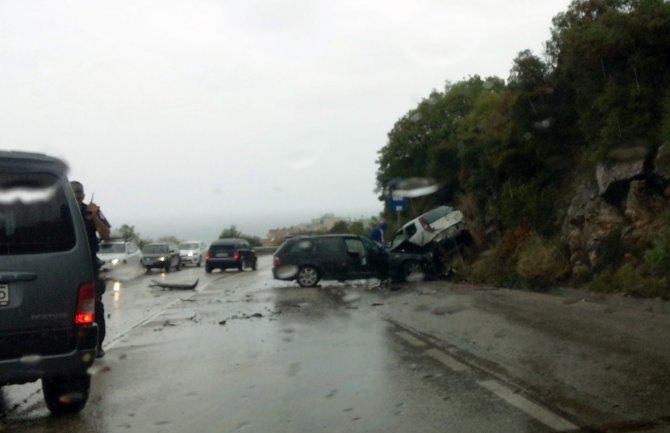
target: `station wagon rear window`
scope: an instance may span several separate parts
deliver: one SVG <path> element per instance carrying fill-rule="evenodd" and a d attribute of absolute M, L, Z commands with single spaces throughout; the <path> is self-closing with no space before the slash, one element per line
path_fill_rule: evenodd
<path fill-rule="evenodd" d="M 76 239 L 70 210 L 63 189 L 59 186 L 58 177 L 47 173 L 0 173 L 0 255 L 32 254 L 65 251 L 72 249 L 75 245 Z"/>

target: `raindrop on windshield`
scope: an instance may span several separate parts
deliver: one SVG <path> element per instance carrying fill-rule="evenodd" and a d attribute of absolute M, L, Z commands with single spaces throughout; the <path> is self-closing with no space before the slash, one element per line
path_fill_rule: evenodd
<path fill-rule="evenodd" d="M 50 200 L 58 189 L 58 185 L 48 187 L 40 188 L 12 187 L 0 189 L 0 204 L 8 204 L 17 202 L 21 202 L 27 204 Z"/>
<path fill-rule="evenodd" d="M 425 277 L 425 274 L 420 272 L 416 272 L 411 274 L 406 277 L 406 281 L 411 283 L 414 282 L 419 282 L 424 281 Z"/>
<path fill-rule="evenodd" d="M 281 279 L 288 279 L 293 277 L 297 274 L 298 270 L 298 267 L 293 265 L 285 265 L 287 266 L 282 266 L 275 270 L 276 274 L 277 277 Z"/>
<path fill-rule="evenodd" d="M 405 179 L 396 184 L 392 194 L 394 194 L 402 197 L 411 198 L 423 196 L 431 194 L 435 192 L 439 189 L 439 185 L 433 178 L 424 178 L 415 177 L 411 178 Z"/>
<path fill-rule="evenodd" d="M 67 393 L 60 396 L 59 399 L 60 402 L 66 404 L 78 402 L 84 399 L 84 397 L 83 393 L 74 392 L 72 393 Z"/>
<path fill-rule="evenodd" d="M 111 370 L 109 366 L 96 364 L 87 369 L 87 373 L 91 376 L 94 376 L 108 372 Z"/>
<path fill-rule="evenodd" d="M 535 122 L 534 127 L 537 129 L 547 129 L 551 126 L 552 122 L 551 119 L 544 119 L 544 120 L 537 122 Z"/>
<path fill-rule="evenodd" d="M 34 364 L 38 363 L 42 360 L 42 356 L 40 355 L 34 354 L 36 355 L 26 355 L 20 358 L 20 363 L 25 364 Z"/>
<path fill-rule="evenodd" d="M 357 293 L 352 293 L 345 295 L 342 299 L 343 302 L 348 303 L 354 302 L 360 299 L 361 297 L 361 295 Z"/>
<path fill-rule="evenodd" d="M 418 112 L 414 112 L 410 117 L 410 120 L 413 122 L 417 122 L 421 120 L 422 118 L 422 114 Z"/>

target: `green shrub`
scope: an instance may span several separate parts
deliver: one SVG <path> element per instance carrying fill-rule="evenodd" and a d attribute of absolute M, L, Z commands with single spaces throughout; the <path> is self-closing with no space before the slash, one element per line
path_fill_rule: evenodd
<path fill-rule="evenodd" d="M 649 271 L 652 276 L 661 277 L 666 277 L 670 276 L 670 212 L 666 211 L 661 217 L 662 225 L 652 242 L 651 247 L 644 254 L 644 262 Z"/>
<path fill-rule="evenodd" d="M 660 297 L 666 299 L 670 298 L 670 287 L 666 278 L 657 278 L 646 276 L 641 268 L 636 268 L 632 263 L 627 263 L 617 269 L 609 268 L 603 270 L 594 276 L 592 282 L 588 285 L 588 289 L 596 292 L 607 293 L 620 293 L 632 296 L 649 298 L 652 297 Z"/>
<path fill-rule="evenodd" d="M 527 241 L 519 253 L 518 260 L 516 264 L 516 272 L 519 276 L 525 285 L 534 288 L 545 288 L 554 284 L 566 278 L 570 270 L 569 260 L 567 258 L 558 242 L 547 241 L 536 235 L 535 235 Z"/>

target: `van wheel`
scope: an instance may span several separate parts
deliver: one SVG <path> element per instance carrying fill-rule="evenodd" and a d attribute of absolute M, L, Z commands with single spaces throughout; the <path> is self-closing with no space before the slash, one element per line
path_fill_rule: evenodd
<path fill-rule="evenodd" d="M 50 412 L 57 415 L 79 412 L 85 407 L 89 396 L 90 384 L 90 376 L 85 374 L 83 375 L 67 376 L 52 378 L 42 378 L 42 388 L 45 401 Z"/>
<path fill-rule="evenodd" d="M 300 286 L 305 287 L 314 287 L 319 282 L 320 278 L 319 273 L 317 269 L 311 266 L 302 266 L 298 272 L 297 277 L 297 281 Z"/>

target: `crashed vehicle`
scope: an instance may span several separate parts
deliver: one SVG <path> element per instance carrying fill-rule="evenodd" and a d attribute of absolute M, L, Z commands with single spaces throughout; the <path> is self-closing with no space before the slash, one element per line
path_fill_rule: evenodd
<path fill-rule="evenodd" d="M 410 281 L 423 279 L 427 275 L 432 275 L 438 273 L 439 269 L 436 265 L 434 252 L 427 250 L 423 247 L 419 246 L 407 241 L 403 241 L 392 248 L 387 249 L 387 255 L 389 276 L 395 281 Z"/>
<path fill-rule="evenodd" d="M 445 258 L 450 253 L 459 252 L 461 247 L 469 242 L 470 237 L 467 231 L 462 212 L 449 206 L 439 206 L 404 224 L 395 234 L 389 246 L 389 268 L 401 270 L 401 276 L 411 280 L 411 275 L 436 275 L 443 272 Z"/>
<path fill-rule="evenodd" d="M 425 213 L 403 225 L 395 234 L 391 244 L 390 248 L 393 249 L 405 241 L 409 242 L 422 247 L 432 243 L 438 243 L 450 239 L 455 238 L 465 230 L 465 225 L 462 212 L 449 206 L 440 206 Z"/>

